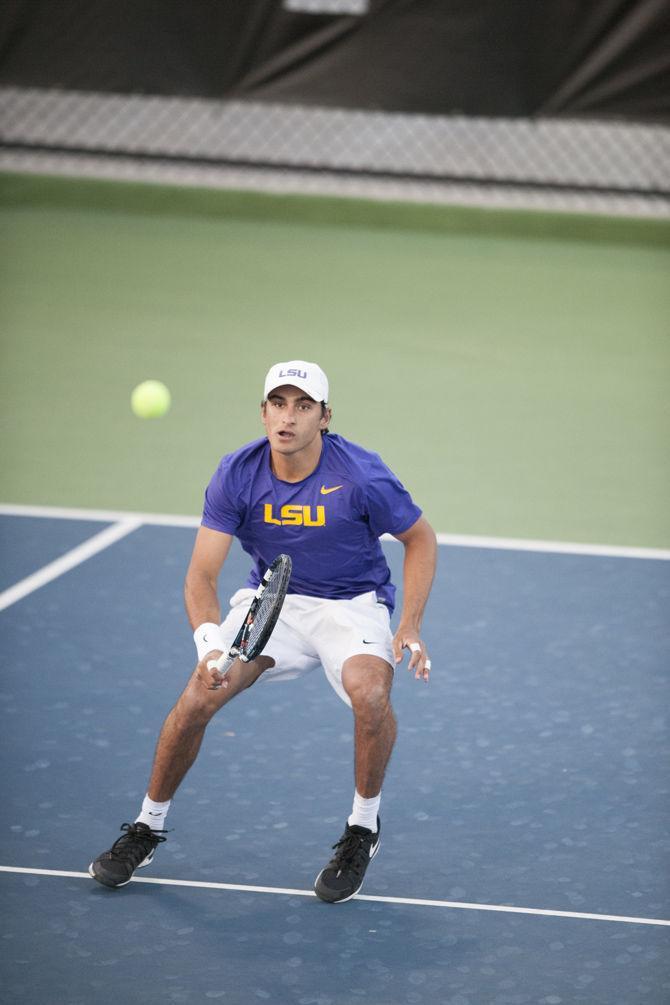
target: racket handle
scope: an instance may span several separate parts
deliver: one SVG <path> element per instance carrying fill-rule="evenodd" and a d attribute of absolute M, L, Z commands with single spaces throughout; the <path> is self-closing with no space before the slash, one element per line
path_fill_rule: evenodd
<path fill-rule="evenodd" d="M 226 671 L 234 661 L 235 657 L 231 657 L 229 654 L 225 653 L 215 660 L 209 660 L 207 663 L 208 670 L 216 669 L 219 671 Z"/>

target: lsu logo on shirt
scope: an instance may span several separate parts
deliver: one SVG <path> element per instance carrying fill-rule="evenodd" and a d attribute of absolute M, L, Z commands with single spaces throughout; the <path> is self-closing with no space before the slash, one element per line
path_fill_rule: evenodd
<path fill-rule="evenodd" d="M 322 504 L 315 507 L 309 505 L 287 504 L 281 507 L 277 517 L 274 513 L 272 503 L 265 503 L 264 508 L 264 523 L 285 526 L 294 526 L 317 527 L 324 526 L 326 522 L 325 515 L 325 508 Z"/>

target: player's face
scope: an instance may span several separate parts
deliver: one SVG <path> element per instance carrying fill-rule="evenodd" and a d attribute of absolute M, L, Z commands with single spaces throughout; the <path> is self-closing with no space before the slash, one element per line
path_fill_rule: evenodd
<path fill-rule="evenodd" d="M 321 404 L 306 396 L 302 390 L 291 385 L 285 385 L 274 390 L 262 407 L 262 419 L 272 450 L 285 455 L 289 455 L 320 446 L 321 431 L 327 427 L 329 418 L 328 409 L 324 416 Z"/>

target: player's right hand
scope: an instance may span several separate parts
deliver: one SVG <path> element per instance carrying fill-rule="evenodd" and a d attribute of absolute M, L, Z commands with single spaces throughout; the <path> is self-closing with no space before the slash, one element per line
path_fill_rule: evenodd
<path fill-rule="evenodd" d="M 203 659 L 197 664 L 196 673 L 198 679 L 203 686 L 210 690 L 216 690 L 222 687 L 228 687 L 228 682 L 225 676 L 215 667 L 211 669 L 207 666 L 211 661 L 216 660 L 222 655 L 222 651 L 218 650 L 213 650 L 205 655 Z"/>

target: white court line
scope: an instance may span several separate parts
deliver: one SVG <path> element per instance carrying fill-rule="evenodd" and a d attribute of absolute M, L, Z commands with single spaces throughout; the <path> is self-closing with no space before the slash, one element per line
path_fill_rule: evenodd
<path fill-rule="evenodd" d="M 134 519 L 126 519 L 103 530 L 57 559 L 0 593 L 0 612 L 44 585 L 50 582 L 121 539 L 141 526 L 141 521 Z"/>
<path fill-rule="evenodd" d="M 504 913 L 512 913 L 538 916 L 638 924 L 670 927 L 670 920 L 541 909 L 449 901 L 367 895 L 357 894 L 354 899 L 378 903 Z M 294 896 L 317 897 L 312 890 L 221 883 L 205 881 L 193 881 L 170 879 L 135 877 L 131 882 L 135 883 L 237 892 Z M 90 879 L 89 873 L 84 872 L 67 871 L 5 866 L 0 865 L 0 872 L 41 876 Z"/>
<path fill-rule="evenodd" d="M 440 545 L 459 547 L 582 555 L 601 557 L 615 557 L 658 560 L 670 560 L 670 549 L 665 549 L 572 542 L 437 533 L 437 540 Z M 200 516 L 192 516 L 104 510 L 22 505 L 18 504 L 0 504 L 0 515 L 112 522 L 134 520 L 147 525 L 197 528 L 200 524 Z M 384 535 L 384 540 L 395 540 L 388 535 Z"/>
<path fill-rule="evenodd" d="M 129 511 L 106 510 L 11 504 L 0 504 L 0 515 L 20 516 L 57 519 L 86 520 L 111 523 L 129 520 L 137 520 L 140 524 L 198 528 L 202 519 L 198 516 L 185 516 L 166 514 L 144 513 Z"/>
<path fill-rule="evenodd" d="M 469 536 L 437 533 L 438 544 L 462 547 L 576 555 L 661 560 L 670 561 L 670 549 L 663 549 L 626 546 L 606 545 L 526 539 Z"/>

